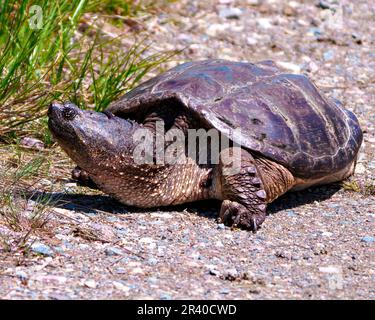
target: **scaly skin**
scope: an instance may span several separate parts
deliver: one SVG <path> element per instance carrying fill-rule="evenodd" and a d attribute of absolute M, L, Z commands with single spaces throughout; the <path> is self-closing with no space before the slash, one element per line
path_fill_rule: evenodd
<path fill-rule="evenodd" d="M 330 183 L 342 180 L 353 173 L 363 135 L 357 117 L 338 103 L 324 96 L 306 75 L 287 74 L 271 61 L 252 63 L 213 59 L 184 63 L 141 84 L 110 105 L 104 113 L 83 111 L 71 104 L 51 106 L 49 112 L 49 125 L 53 134 L 61 146 L 83 171 L 73 173 L 88 183 L 92 182 L 101 189 L 124 203 L 144 207 L 167 205 L 214 198 L 223 200 L 220 216 L 227 224 L 234 224 L 249 229 L 256 229 L 264 221 L 266 205 L 288 190 L 299 190 L 313 185 Z M 232 136 L 232 145 L 241 144 L 241 154 L 233 157 L 241 161 L 240 171 L 227 175 L 228 154 L 238 149 L 223 148 L 221 162 L 211 161 L 219 154 L 209 148 L 208 164 L 203 165 L 193 158 L 182 164 L 156 165 L 152 164 L 140 165 L 133 158 L 134 151 L 139 150 L 132 140 L 137 129 L 150 129 L 149 142 L 159 142 L 158 120 L 163 120 L 166 134 L 177 128 L 181 138 L 189 137 L 190 129 L 213 130 L 225 136 Z M 169 141 L 169 145 L 161 144 L 148 151 L 149 158 L 160 159 L 159 155 L 174 145 Z M 189 153 L 189 143 L 181 146 L 183 156 L 197 157 Z M 206 146 L 199 145 L 195 151 L 203 153 Z"/>
<path fill-rule="evenodd" d="M 200 168 L 195 162 L 191 162 L 184 165 L 143 165 L 119 166 L 114 170 L 105 170 L 92 176 L 93 180 L 100 189 L 125 204 L 139 207 L 148 208 L 158 206 L 166 206 L 212 198 L 211 187 L 204 187 L 205 183 L 209 176 L 211 169 Z"/>
<path fill-rule="evenodd" d="M 230 162 L 225 159 L 235 150 L 230 148 L 221 153 L 220 165 L 198 165 L 193 159 L 187 158 L 187 163 L 170 165 L 144 164 L 136 164 L 133 159 L 134 144 L 131 138 L 134 131 L 143 125 L 111 115 L 84 111 L 71 104 L 52 104 L 49 110 L 49 126 L 54 136 L 62 147 L 80 168 L 73 170 L 73 176 L 92 186 L 92 182 L 100 189 L 125 204 L 141 207 L 167 206 L 206 199 L 216 199 L 223 200 L 220 217 L 226 225 L 234 225 L 245 229 L 256 230 L 265 219 L 266 204 L 293 187 L 294 179 L 290 172 L 282 166 L 272 161 L 259 157 L 255 157 L 248 151 L 241 149 L 241 171 L 234 174 L 227 174 Z M 172 119 L 165 119 L 168 113 L 159 115 L 155 112 L 145 118 L 144 126 L 152 129 L 154 121 L 162 119 L 170 123 L 170 127 L 184 129 L 197 124 L 185 114 L 174 114 Z"/>
<path fill-rule="evenodd" d="M 222 160 L 219 166 L 220 170 L 223 203 L 220 212 L 220 217 L 226 224 L 239 226 L 245 229 L 256 230 L 265 220 L 267 204 L 294 186 L 294 178 L 288 170 L 273 162 L 262 158 L 254 158 L 251 153 L 241 148 L 241 168 L 240 172 L 232 175 L 225 175 L 226 165 L 223 163 L 229 163 L 224 159 L 228 154 L 227 152 L 235 152 L 230 149 L 223 153 Z"/>

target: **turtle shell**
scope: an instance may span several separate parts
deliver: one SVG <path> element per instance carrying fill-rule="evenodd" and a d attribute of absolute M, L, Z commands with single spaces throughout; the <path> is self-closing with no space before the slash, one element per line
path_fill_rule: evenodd
<path fill-rule="evenodd" d="M 217 129 L 225 135 L 231 136 L 233 129 L 241 129 L 231 137 L 235 143 L 284 165 L 296 176 L 302 178 L 317 178 L 332 174 L 344 168 L 355 159 L 362 141 L 362 133 L 357 119 L 353 113 L 345 109 L 338 103 L 323 96 L 309 78 L 303 75 L 285 73 L 271 61 L 264 61 L 256 63 L 235 62 L 223 60 L 205 60 L 182 64 L 141 84 L 110 105 L 108 110 L 121 117 L 134 118 L 143 109 L 148 109 L 172 99 L 176 108 L 186 108 L 209 126 Z"/>

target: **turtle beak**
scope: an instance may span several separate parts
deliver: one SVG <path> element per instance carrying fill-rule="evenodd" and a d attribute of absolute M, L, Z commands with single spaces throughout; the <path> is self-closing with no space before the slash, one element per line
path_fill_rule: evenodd
<path fill-rule="evenodd" d="M 48 113 L 47 114 L 49 118 L 58 118 L 61 113 L 63 106 L 61 104 L 54 102 L 49 106 L 48 111 Z"/>

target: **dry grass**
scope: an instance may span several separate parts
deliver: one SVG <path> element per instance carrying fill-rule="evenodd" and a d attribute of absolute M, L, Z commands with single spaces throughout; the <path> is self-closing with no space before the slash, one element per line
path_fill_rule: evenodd
<path fill-rule="evenodd" d="M 45 228 L 48 221 L 50 198 L 41 196 L 36 202 L 30 200 L 32 195 L 28 194 L 33 190 L 33 186 L 44 176 L 49 172 L 49 164 L 46 155 L 32 152 L 23 152 L 19 146 L 1 146 L 1 152 L 2 156 L 0 164 L 0 217 L 1 239 L 2 249 L 6 251 L 14 251 L 25 248 L 31 236 L 36 232 Z"/>
<path fill-rule="evenodd" d="M 351 178 L 347 180 L 342 182 L 341 185 L 344 189 L 344 190 L 352 192 L 356 192 L 360 193 L 365 196 L 374 196 L 375 194 L 375 181 L 371 179 L 367 179 L 359 181 L 354 179 L 355 178 Z"/>

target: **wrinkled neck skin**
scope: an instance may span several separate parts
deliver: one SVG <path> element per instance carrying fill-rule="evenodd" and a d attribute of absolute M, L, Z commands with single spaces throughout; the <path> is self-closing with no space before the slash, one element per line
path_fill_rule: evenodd
<path fill-rule="evenodd" d="M 153 207 L 157 205 L 173 205 L 212 197 L 210 185 L 204 187 L 211 178 L 211 169 L 201 169 L 193 160 L 185 164 L 170 165 L 166 164 L 142 164 L 134 161 L 135 155 L 134 150 L 137 146 L 133 139 L 134 133 L 139 129 L 145 129 L 142 125 L 132 122 L 128 125 L 123 119 L 119 118 L 101 129 L 97 126 L 93 130 L 90 125 L 83 131 L 76 130 L 79 148 L 65 147 L 61 144 L 68 154 L 81 168 L 85 170 L 100 189 L 123 203 L 140 207 Z M 156 134 L 151 129 L 150 134 Z"/>
<path fill-rule="evenodd" d="M 126 204 L 141 207 L 150 207 L 176 204 L 215 197 L 212 185 L 212 168 L 199 166 L 196 162 L 189 158 L 185 164 L 156 164 L 144 163 L 137 161 L 137 153 L 135 149 L 139 146 L 139 135 L 142 136 L 146 132 L 137 129 L 147 129 L 151 138 L 151 144 L 154 139 L 155 131 L 141 124 L 108 114 L 81 110 L 73 105 L 61 106 L 57 105 L 51 107 L 49 111 L 49 126 L 54 136 L 64 150 L 80 168 L 87 172 L 90 177 L 100 189 L 122 202 Z"/>

